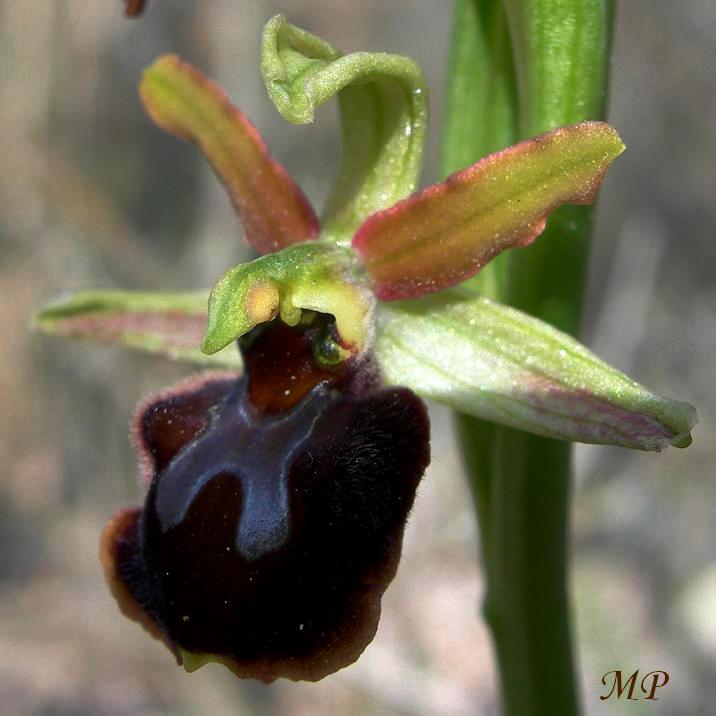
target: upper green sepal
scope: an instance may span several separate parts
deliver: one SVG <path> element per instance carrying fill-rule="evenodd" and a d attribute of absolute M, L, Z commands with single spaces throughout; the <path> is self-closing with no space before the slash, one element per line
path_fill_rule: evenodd
<path fill-rule="evenodd" d="M 603 444 L 658 451 L 668 446 L 685 447 L 691 443 L 690 433 L 697 420 L 693 406 L 656 395 L 602 361 L 576 340 L 546 323 L 514 309 L 483 298 L 466 289 L 456 288 L 411 301 L 378 304 L 375 349 L 387 381 L 408 387 L 421 395 L 477 417 L 540 435 L 579 442 Z"/>
<path fill-rule="evenodd" d="M 334 315 L 338 343 L 345 352 L 356 353 L 365 350 L 372 340 L 372 320 L 374 301 L 372 293 L 353 278 L 353 252 L 327 243 L 307 242 L 235 267 L 225 274 L 214 287 L 209 298 L 209 320 L 201 350 L 208 354 L 217 352 L 261 323 L 271 320 L 278 316 L 289 325 L 297 325 L 304 309 Z"/>
<path fill-rule="evenodd" d="M 320 38 L 289 23 L 283 15 L 276 15 L 269 20 L 263 31 L 261 51 L 261 72 L 269 97 L 283 118 L 294 124 L 305 124 L 313 122 L 316 109 L 341 90 L 333 83 L 325 84 L 315 80 L 325 76 L 325 68 L 343 56 L 341 52 Z"/>
<path fill-rule="evenodd" d="M 262 39 L 261 70 L 269 96 L 282 116 L 292 123 L 303 124 L 313 121 L 316 109 L 336 95 L 339 101 L 342 123 L 342 156 L 340 170 L 322 217 L 322 236 L 338 241 L 348 241 L 361 223 L 372 213 L 390 206 L 414 191 L 420 173 L 427 122 L 427 95 L 424 77 L 418 65 L 408 58 L 391 54 L 359 52 L 345 55 L 321 39 L 291 24 L 282 16 L 275 16 L 266 25 Z"/>
<path fill-rule="evenodd" d="M 202 353 L 198 347 L 207 321 L 207 292 L 195 293 L 152 293 L 125 291 L 85 291 L 54 302 L 43 308 L 33 320 L 33 327 L 48 335 L 81 338 L 114 344 L 164 356 L 172 360 L 215 366 L 238 367 L 241 363 L 238 352 L 227 352 L 214 357 Z"/>

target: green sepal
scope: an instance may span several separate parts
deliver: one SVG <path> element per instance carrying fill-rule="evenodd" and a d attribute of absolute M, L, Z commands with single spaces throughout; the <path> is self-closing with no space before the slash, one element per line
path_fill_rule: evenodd
<path fill-rule="evenodd" d="M 660 450 L 669 445 L 686 448 L 691 442 L 690 432 L 697 420 L 693 406 L 658 396 L 600 360 L 579 342 L 546 323 L 464 289 L 453 289 L 415 300 L 378 305 L 376 350 L 386 381 L 408 387 L 424 397 L 443 403 L 464 413 L 543 436 L 581 442 L 616 445 L 645 450 Z"/>
<path fill-rule="evenodd" d="M 414 191 L 420 172 L 427 122 L 427 100 L 424 76 L 417 64 L 408 58 L 392 54 L 357 52 L 345 56 L 325 41 L 291 24 L 282 16 L 275 16 L 266 25 L 262 39 L 261 70 L 269 96 L 282 116 L 294 124 L 312 123 L 317 108 L 337 94 L 342 118 L 342 164 L 322 217 L 322 236 L 338 241 L 348 241 L 359 225 L 372 213 L 390 206 Z"/>
<path fill-rule="evenodd" d="M 208 354 L 217 352 L 261 323 L 272 320 L 278 316 L 288 325 L 295 326 L 301 320 L 303 309 L 334 315 L 338 342 L 341 348 L 349 354 L 366 350 L 372 338 L 372 319 L 374 299 L 370 291 L 352 278 L 354 259 L 351 251 L 327 243 L 306 242 L 234 267 L 219 280 L 212 290 L 209 300 L 209 314 L 208 327 L 200 349 Z"/>
<path fill-rule="evenodd" d="M 207 321 L 207 292 L 195 293 L 150 293 L 126 291 L 85 291 L 56 301 L 46 306 L 33 319 L 33 327 L 47 335 L 78 338 L 119 345 L 166 357 L 172 360 L 217 367 L 239 367 L 241 363 L 238 351 L 226 352 L 214 357 L 208 356 L 200 351 L 199 346 Z"/>

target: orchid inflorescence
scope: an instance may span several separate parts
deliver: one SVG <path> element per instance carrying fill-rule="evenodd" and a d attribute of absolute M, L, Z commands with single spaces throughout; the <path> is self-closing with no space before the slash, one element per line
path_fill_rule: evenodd
<path fill-rule="evenodd" d="M 563 204 L 591 204 L 608 166 L 625 148 L 615 130 L 599 121 L 559 128 L 487 157 L 438 184 L 416 192 L 427 122 L 423 73 L 410 59 L 381 53 L 344 54 L 277 15 L 265 26 L 260 65 L 270 98 L 287 121 L 310 123 L 318 106 L 337 96 L 344 130 L 341 166 L 321 220 L 284 168 L 272 158 L 255 128 L 214 83 L 175 56 L 163 56 L 144 72 L 139 93 L 150 116 L 161 127 L 199 146 L 225 187 L 244 225 L 246 240 L 262 257 L 228 270 L 208 294 L 85 292 L 46 307 L 36 321 L 46 333 L 111 341 L 193 363 L 232 369 L 201 374 L 142 402 L 132 428 L 147 498 L 143 509 L 122 510 L 104 530 L 101 557 L 108 583 L 123 612 L 165 643 L 189 671 L 216 660 L 243 677 L 316 680 L 356 660 L 377 630 L 381 596 L 395 574 L 406 520 L 428 460 L 429 429 L 425 407 L 418 395 L 485 419 L 549 437 L 651 450 L 688 445 L 696 414 L 691 406 L 657 396 L 598 359 L 574 339 L 535 318 L 476 294 L 467 281 L 502 250 L 528 245 L 543 231 L 549 213 Z M 222 350 L 238 341 L 239 353 Z"/>

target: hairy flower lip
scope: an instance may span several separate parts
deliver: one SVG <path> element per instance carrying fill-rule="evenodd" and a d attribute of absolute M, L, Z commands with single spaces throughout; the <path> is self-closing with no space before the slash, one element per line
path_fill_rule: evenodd
<path fill-rule="evenodd" d="M 312 342 L 321 325 L 294 329 L 276 320 L 243 343 L 246 372 L 238 378 L 226 372 L 194 377 L 143 402 L 135 420 L 133 434 L 138 447 L 143 483 L 151 476 L 144 510 L 123 510 L 109 524 L 102 537 L 101 558 L 108 584 L 123 613 L 163 641 L 190 672 L 210 660 L 222 663 L 239 676 L 271 681 L 276 678 L 316 680 L 355 661 L 374 636 L 380 613 L 380 598 L 397 570 L 404 525 L 429 456 L 429 427 L 424 403 L 407 389 L 382 386 L 371 357 L 355 358 L 328 369 L 313 363 Z M 283 403 L 272 392 L 285 395 Z"/>
<path fill-rule="evenodd" d="M 145 489 L 149 487 L 154 474 L 154 465 L 156 458 L 143 432 L 142 420 L 153 405 L 166 402 L 178 396 L 200 390 L 210 384 L 233 383 L 240 379 L 241 373 L 234 371 L 218 371 L 205 371 L 189 376 L 161 389 L 147 393 L 136 406 L 130 424 L 130 439 L 137 455 L 138 463 L 138 478 L 140 486 Z"/>
<path fill-rule="evenodd" d="M 138 543 L 136 535 L 142 512 L 141 508 L 124 508 L 115 514 L 105 526 L 100 537 L 99 548 L 99 556 L 105 580 L 123 615 L 129 619 L 138 623 L 153 637 L 163 642 L 173 652 L 173 645 L 156 621 L 146 612 L 134 595 L 122 572 L 122 563 L 127 553 L 136 549 Z"/>

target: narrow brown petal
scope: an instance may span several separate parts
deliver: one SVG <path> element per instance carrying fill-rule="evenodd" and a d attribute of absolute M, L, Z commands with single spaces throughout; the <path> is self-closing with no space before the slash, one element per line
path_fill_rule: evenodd
<path fill-rule="evenodd" d="M 247 242 L 260 253 L 269 253 L 290 245 L 315 238 L 319 230 L 318 220 L 307 199 L 282 165 L 273 159 L 258 132 L 242 112 L 233 106 L 221 88 L 196 69 L 172 54 L 160 58 L 145 71 L 140 87 L 140 95 L 147 111 L 158 125 L 181 138 L 197 144 L 226 188 L 244 226 Z"/>

